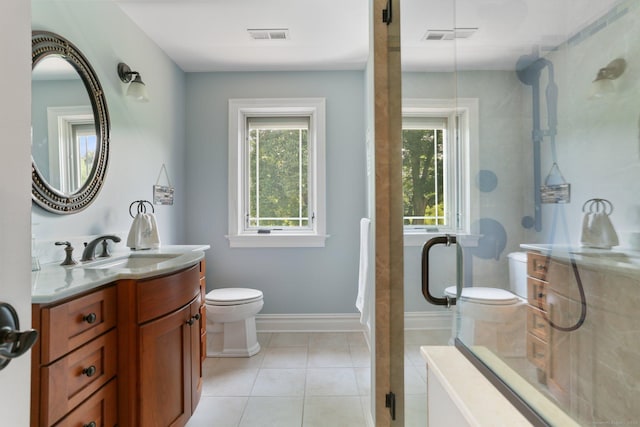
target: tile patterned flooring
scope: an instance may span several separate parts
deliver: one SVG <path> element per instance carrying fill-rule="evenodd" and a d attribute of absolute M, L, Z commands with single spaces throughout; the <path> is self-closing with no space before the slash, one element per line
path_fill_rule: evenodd
<path fill-rule="evenodd" d="M 370 410 L 370 355 L 363 334 L 358 332 L 340 333 L 258 333 L 262 350 L 252 358 L 206 358 L 203 369 L 204 382 L 202 398 L 187 427 L 252 427 L 256 426 L 275 427 L 342 427 L 367 427 L 366 415 Z M 420 345 L 444 345 L 448 339 L 449 330 L 405 331 L 405 426 L 426 426 L 426 377 L 425 366 L 419 352 Z"/>

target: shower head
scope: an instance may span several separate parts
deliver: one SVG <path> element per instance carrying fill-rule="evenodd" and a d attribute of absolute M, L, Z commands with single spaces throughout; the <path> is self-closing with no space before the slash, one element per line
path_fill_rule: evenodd
<path fill-rule="evenodd" d="M 523 55 L 518 60 L 516 64 L 516 72 L 518 77 L 523 84 L 532 85 L 539 81 L 540 74 L 541 70 L 547 66 L 551 66 L 551 62 L 543 58 L 541 58 L 536 55 Z"/>

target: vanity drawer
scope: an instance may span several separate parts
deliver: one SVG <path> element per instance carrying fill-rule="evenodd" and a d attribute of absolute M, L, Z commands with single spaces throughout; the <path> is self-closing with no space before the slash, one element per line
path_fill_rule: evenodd
<path fill-rule="evenodd" d="M 115 376 L 117 367 L 117 335 L 115 330 L 97 338 L 50 365 L 41 368 L 41 385 L 42 419 L 45 425 L 51 425 L 81 403 Z"/>
<path fill-rule="evenodd" d="M 152 279 L 138 281 L 137 286 L 137 322 L 140 324 L 160 317 L 184 306 L 188 304 L 201 293 L 200 284 L 200 266 L 197 264 L 187 269 L 170 275 Z"/>
<path fill-rule="evenodd" d="M 41 347 L 41 364 L 49 363 L 116 326 L 117 317 L 116 310 L 116 286 L 111 286 L 56 306 L 41 308 L 41 317 L 42 338 Z"/>
<path fill-rule="evenodd" d="M 117 381 L 114 379 L 84 402 L 74 410 L 66 417 L 55 426 L 58 427 L 75 427 L 84 426 L 107 427 L 116 427 L 118 423 L 117 390 Z"/>
<path fill-rule="evenodd" d="M 547 274 L 548 270 L 549 258 L 545 255 L 535 252 L 527 252 L 527 273 L 529 276 L 543 280 L 547 280 Z"/>
<path fill-rule="evenodd" d="M 528 306 L 527 309 L 527 332 L 532 334 L 544 341 L 548 342 L 549 336 L 549 323 L 544 317 L 544 313 L 540 310 L 534 307 Z"/>
<path fill-rule="evenodd" d="M 548 344 L 542 340 L 530 333 L 527 333 L 526 342 L 527 340 L 527 359 L 534 365 L 542 370 L 546 370 L 547 364 L 547 356 Z"/>
<path fill-rule="evenodd" d="M 528 303 L 533 307 L 547 311 L 547 283 L 530 277 L 527 278 Z"/>

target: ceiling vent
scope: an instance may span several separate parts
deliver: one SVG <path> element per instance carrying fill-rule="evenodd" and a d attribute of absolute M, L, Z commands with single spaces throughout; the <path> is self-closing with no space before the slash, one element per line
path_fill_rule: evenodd
<path fill-rule="evenodd" d="M 454 30 L 428 30 L 422 40 L 430 41 L 453 40 L 454 38 Z"/>
<path fill-rule="evenodd" d="M 253 40 L 285 40 L 289 39 L 289 29 L 247 29 L 247 30 Z"/>
<path fill-rule="evenodd" d="M 470 37 L 477 32 L 478 28 L 456 28 L 452 30 L 441 30 L 429 29 L 425 34 L 422 39 L 428 41 L 438 41 L 460 39 L 466 39 Z"/>

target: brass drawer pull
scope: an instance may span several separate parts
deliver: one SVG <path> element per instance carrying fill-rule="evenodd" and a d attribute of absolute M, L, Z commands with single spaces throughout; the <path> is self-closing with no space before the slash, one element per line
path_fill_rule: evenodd
<path fill-rule="evenodd" d="M 89 422 L 91 423 L 85 424 L 84 423 L 83 427 L 97 427 L 97 424 L 93 421 Z"/>
<path fill-rule="evenodd" d="M 96 372 L 97 371 L 95 366 L 91 365 L 91 366 L 82 370 L 82 374 L 87 376 L 88 377 L 92 377 Z"/>
<path fill-rule="evenodd" d="M 90 313 L 90 314 L 83 316 L 82 320 L 88 323 L 89 324 L 93 324 L 97 319 L 97 317 L 95 313 Z"/>

